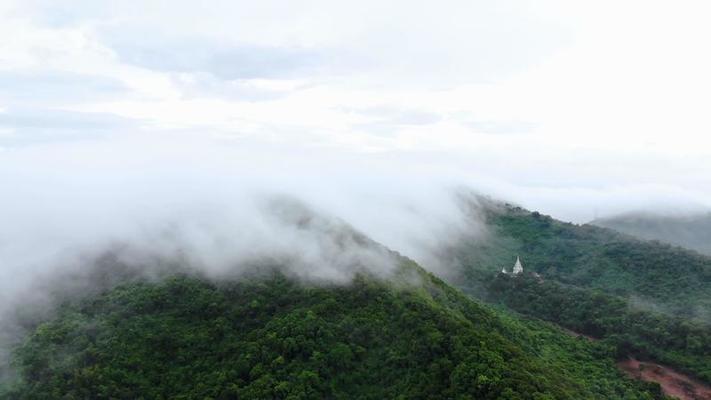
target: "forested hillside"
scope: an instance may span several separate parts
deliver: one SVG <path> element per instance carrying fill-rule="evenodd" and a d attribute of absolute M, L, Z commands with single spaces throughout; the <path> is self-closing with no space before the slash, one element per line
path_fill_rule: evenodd
<path fill-rule="evenodd" d="M 625 298 L 641 309 L 648 309 L 686 317 L 711 321 L 711 258 L 675 246 L 641 240 L 603 228 L 590 225 L 577 225 L 558 221 L 548 216 L 516 207 L 482 199 L 477 206 L 477 212 L 484 216 L 490 231 L 487 238 L 460 242 L 453 250 L 455 263 L 469 280 L 476 281 L 476 274 L 500 271 L 502 266 L 512 266 L 517 255 L 521 256 L 527 271 L 537 272 L 546 279 L 585 288 L 599 289 L 607 293 Z"/>
<path fill-rule="evenodd" d="M 711 258 L 678 247 L 639 240 L 610 230 L 587 225 L 582 226 L 561 222 L 535 212 L 482 199 L 475 207 L 485 216 L 490 236 L 484 240 L 464 240 L 452 249 L 453 262 L 460 270 L 459 285 L 467 292 L 493 303 L 501 303 L 514 310 L 553 322 L 572 330 L 599 338 L 613 348 L 619 359 L 632 355 L 667 363 L 711 383 L 711 330 L 709 323 L 711 304 Z M 525 272 L 523 276 L 500 275 L 502 266 L 511 267 L 517 255 L 522 257 Z"/>
<path fill-rule="evenodd" d="M 711 382 L 711 330 L 706 324 L 660 313 L 636 310 L 619 297 L 608 295 L 602 292 L 578 288 L 550 281 L 542 281 L 531 274 L 515 277 L 500 274 L 490 282 L 487 300 L 502 303 L 514 310 L 550 321 L 579 333 L 600 339 L 602 344 L 609 346 L 620 361 L 632 356 L 643 359 L 651 359 L 674 367 L 707 382 Z"/>
<path fill-rule="evenodd" d="M 128 282 L 103 293 L 63 304 L 54 318 L 38 325 L 15 353 L 15 360 L 21 379 L 8 388 L 3 399 L 83 399 L 87 398 L 206 399 L 266 398 L 283 399 L 357 398 L 447 399 L 646 399 L 661 398 L 658 386 L 632 381 L 616 370 L 608 348 L 569 336 L 543 323 L 523 320 L 473 301 L 408 261 L 402 270 L 410 284 L 360 275 L 351 285 L 321 286 L 296 282 L 278 273 L 265 277 L 217 283 L 195 276 L 180 275 L 157 281 Z M 419 277 L 419 283 L 412 283 L 412 273 Z"/>

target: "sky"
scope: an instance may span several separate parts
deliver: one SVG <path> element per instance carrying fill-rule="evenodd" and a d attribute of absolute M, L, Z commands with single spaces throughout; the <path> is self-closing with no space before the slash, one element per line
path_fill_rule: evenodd
<path fill-rule="evenodd" d="M 212 1 L 205 4 L 183 1 L 67 1 L 4 0 L 0 2 L 0 191 L 4 192 L 4 209 L 16 216 L 35 212 L 60 221 L 78 203 L 82 212 L 93 197 L 116 192 L 135 199 L 150 182 L 179 197 L 170 183 L 193 173 L 194 187 L 230 175 L 249 180 L 271 180 L 277 188 L 306 185 L 337 204 L 336 198 L 355 186 L 362 197 L 375 190 L 412 193 L 432 187 L 462 185 L 575 223 L 635 209 L 699 210 L 711 208 L 711 95 L 710 4 L 704 1 L 360 1 Z"/>

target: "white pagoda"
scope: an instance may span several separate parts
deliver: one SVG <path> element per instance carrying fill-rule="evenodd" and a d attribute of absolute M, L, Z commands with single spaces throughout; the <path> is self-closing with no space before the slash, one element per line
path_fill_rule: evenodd
<path fill-rule="evenodd" d="M 523 273 L 523 267 L 521 263 L 520 259 L 517 255 L 517 258 L 512 272 L 515 276 L 516 275 Z"/>
<path fill-rule="evenodd" d="M 518 275 L 523 273 L 523 267 L 519 257 L 517 255 L 517 258 L 512 271 L 511 274 L 514 275 Z M 506 267 L 503 267 L 501 273 L 506 274 L 510 274 L 506 271 Z"/>

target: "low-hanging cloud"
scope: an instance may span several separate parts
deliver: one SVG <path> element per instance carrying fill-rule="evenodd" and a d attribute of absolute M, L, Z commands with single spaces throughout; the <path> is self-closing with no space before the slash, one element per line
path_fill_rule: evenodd
<path fill-rule="evenodd" d="M 2 304 L 10 305 L 40 277 L 56 274 L 63 269 L 81 269 L 88 255 L 97 255 L 120 246 L 126 254 L 141 255 L 142 259 L 179 257 L 209 274 L 220 274 L 257 260 L 294 264 L 291 273 L 301 278 L 342 282 L 351 278 L 355 264 L 377 274 L 387 274 L 393 265 L 386 252 L 360 240 L 357 232 L 436 269 L 432 252 L 446 237 L 475 228 L 461 214 L 452 193 L 455 183 L 413 170 L 418 167 L 368 154 L 348 154 L 322 148 L 292 149 L 244 141 L 222 141 L 211 138 L 173 133 L 147 138 L 135 133 L 76 142 L 54 143 L 14 148 L 0 153 L 0 179 L 3 195 L 0 201 L 0 289 Z"/>

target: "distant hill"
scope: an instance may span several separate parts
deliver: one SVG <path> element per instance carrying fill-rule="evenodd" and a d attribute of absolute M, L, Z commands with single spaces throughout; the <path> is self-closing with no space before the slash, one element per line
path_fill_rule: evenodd
<path fill-rule="evenodd" d="M 165 398 L 178 399 L 388 399 L 392 398 L 415 399 L 662 399 L 658 386 L 628 379 L 614 367 L 614 352 L 605 346 L 575 338 L 545 323 L 525 320 L 475 302 L 406 259 L 397 277 L 385 280 L 362 274 L 350 285 L 316 285 L 297 282 L 279 273 L 235 281 L 215 282 L 197 276 L 176 275 L 157 281 L 132 281 L 106 291 L 63 304 L 54 317 L 38 325 L 16 351 L 14 361 L 21 379 L 5 389 L 5 399 Z"/>
<path fill-rule="evenodd" d="M 613 217 L 593 220 L 591 224 L 612 229 L 646 240 L 656 240 L 688 248 L 707 255 L 711 255 L 711 213 L 682 216 L 666 216 L 649 213 L 630 213 Z"/>

